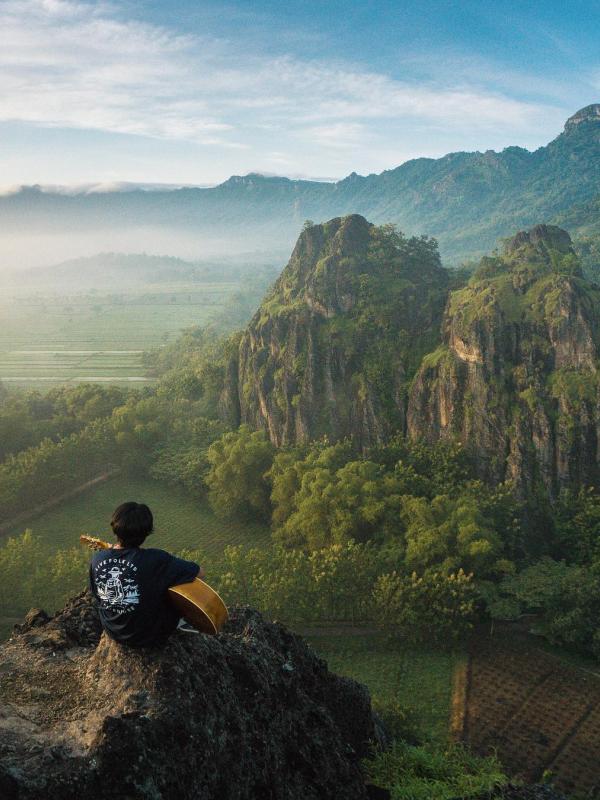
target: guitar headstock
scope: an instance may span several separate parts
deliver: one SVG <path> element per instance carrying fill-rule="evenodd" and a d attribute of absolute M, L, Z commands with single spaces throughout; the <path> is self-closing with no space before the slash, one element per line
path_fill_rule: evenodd
<path fill-rule="evenodd" d="M 109 549 L 112 545 L 98 538 L 85 535 L 80 535 L 80 543 L 87 545 L 90 549 L 94 550 L 98 550 Z"/>

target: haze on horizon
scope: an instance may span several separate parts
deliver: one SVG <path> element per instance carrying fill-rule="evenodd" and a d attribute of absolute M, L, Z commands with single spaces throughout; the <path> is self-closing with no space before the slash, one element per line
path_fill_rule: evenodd
<path fill-rule="evenodd" d="M 108 3 L 95 0 L 1 0 L 0 5 L 0 79 L 3 101 L 0 105 L 0 143 L 4 157 L 0 193 L 9 194 L 21 185 L 39 185 L 65 191 L 107 190 L 129 184 L 181 186 L 218 184 L 231 176 L 253 172 L 330 180 L 391 169 L 411 158 L 518 145 L 533 150 L 556 137 L 570 114 L 597 99 L 600 88 L 600 64 L 596 34 L 600 17 L 599 2 L 533 2 L 517 7 L 509 0 L 487 5 L 471 0 L 457 4 L 427 0 L 417 6 L 404 0 L 379 0 L 375 3 L 305 0 L 286 3 L 284 13 L 276 0 L 259 0 L 254 4 L 188 0 Z M 93 236 L 74 228 L 30 236 L 26 228 L 4 231 L 0 245 L 0 270 L 21 268 L 105 250 L 148 251 L 190 258 L 260 249 L 260 243 L 218 237 L 173 237 L 172 232 L 141 229 Z"/>

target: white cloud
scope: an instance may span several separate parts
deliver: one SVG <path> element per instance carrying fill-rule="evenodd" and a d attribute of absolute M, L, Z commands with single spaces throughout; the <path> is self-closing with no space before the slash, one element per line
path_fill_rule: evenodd
<path fill-rule="evenodd" d="M 367 122 L 374 120 L 425 122 L 451 128 L 531 130 L 549 114 L 561 118 L 565 112 L 552 107 L 521 101 L 496 92 L 443 85 L 416 85 L 350 65 L 243 54 L 243 49 L 232 42 L 176 33 L 157 26 L 122 18 L 114 6 L 67 0 L 13 0 L 0 4 L 0 24 L 4 43 L 0 53 L 0 120 L 114 132 L 243 148 L 263 130 L 278 135 L 292 130 L 295 142 L 299 137 L 336 149 L 355 146 L 372 138 Z"/>

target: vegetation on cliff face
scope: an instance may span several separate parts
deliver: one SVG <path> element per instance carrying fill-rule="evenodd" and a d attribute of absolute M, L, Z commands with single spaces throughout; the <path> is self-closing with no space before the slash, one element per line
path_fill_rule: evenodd
<path fill-rule="evenodd" d="M 502 255 L 484 258 L 467 286 L 450 294 L 443 325 L 443 346 L 434 354 L 425 358 L 413 384 L 407 415 L 407 434 L 432 441 L 442 438 L 459 438 L 476 457 L 480 476 L 494 480 L 512 480 L 523 493 L 540 485 L 553 496 L 563 488 L 598 482 L 597 429 L 597 366 L 599 350 L 600 288 L 585 279 L 567 233 L 553 226 L 538 226 L 507 241 Z"/>
<path fill-rule="evenodd" d="M 239 419 L 255 427 L 266 427 L 274 444 L 280 445 L 327 436 L 336 439 L 351 435 L 366 446 L 383 440 L 390 431 L 404 426 L 404 402 L 409 382 L 424 354 L 435 347 L 439 339 L 439 325 L 449 278 L 441 266 L 435 242 L 424 237 L 407 239 L 390 226 L 377 227 L 355 215 L 305 228 L 283 273 L 256 313 L 241 339 L 236 369 L 229 370 L 237 385 L 226 390 L 230 417 L 239 405 Z"/>
<path fill-rule="evenodd" d="M 229 421 L 264 429 L 275 446 L 305 442 L 325 436 L 334 441 L 349 437 L 364 451 L 398 431 L 416 440 L 459 439 L 475 456 L 479 477 L 496 481 L 511 480 L 523 494 L 539 486 L 554 496 L 563 488 L 596 483 L 598 478 L 596 398 L 600 311 L 600 288 L 586 279 L 568 234 L 559 228 L 541 225 L 508 239 L 501 254 L 484 257 L 466 285 L 453 281 L 441 267 L 434 240 L 405 238 L 390 226 L 376 227 L 357 215 L 305 227 L 288 264 L 239 340 L 239 347 L 231 346 L 220 410 Z"/>

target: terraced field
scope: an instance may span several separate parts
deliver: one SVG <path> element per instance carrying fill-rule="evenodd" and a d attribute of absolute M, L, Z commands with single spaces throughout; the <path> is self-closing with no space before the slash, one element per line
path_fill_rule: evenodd
<path fill-rule="evenodd" d="M 123 385 L 142 384 L 148 381 L 142 362 L 142 353 L 177 337 L 183 328 L 206 323 L 222 309 L 240 285 L 230 282 L 198 285 L 162 285 L 158 288 L 145 286 L 139 293 L 106 296 L 86 295 L 67 297 L 36 296 L 7 298 L 0 302 L 0 380 L 12 385 L 43 389 L 60 383 L 89 381 L 114 383 Z"/>
<path fill-rule="evenodd" d="M 539 781 L 548 775 L 557 787 L 569 795 L 596 797 L 600 784 L 600 667 L 591 663 L 586 669 L 569 663 L 553 654 L 543 651 L 532 638 L 515 632 L 504 631 L 492 639 L 485 635 L 478 637 L 471 651 L 467 687 L 464 737 L 477 751 L 484 753 L 495 751 L 510 774 L 529 782 Z"/>

